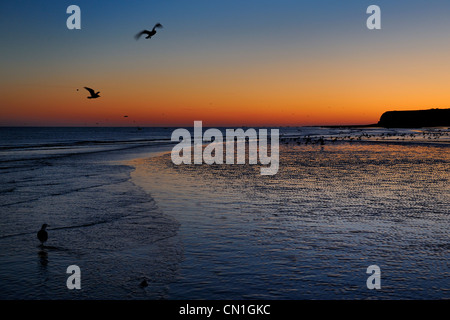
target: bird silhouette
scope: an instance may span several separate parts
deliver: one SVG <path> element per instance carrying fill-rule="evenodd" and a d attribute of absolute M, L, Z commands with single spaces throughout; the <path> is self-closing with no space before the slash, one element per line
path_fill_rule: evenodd
<path fill-rule="evenodd" d="M 46 230 L 44 229 L 46 229 L 48 225 L 47 224 L 43 224 L 40 230 L 38 231 L 37 236 L 38 240 L 41 242 L 41 246 L 45 245 L 44 244 L 44 242 L 46 242 L 48 238 L 48 234 Z"/>
<path fill-rule="evenodd" d="M 147 287 L 148 285 L 148 283 L 146 279 L 145 279 L 140 283 L 140 287 L 143 288 Z"/>
<path fill-rule="evenodd" d="M 84 87 L 88 92 L 89 90 L 89 92 L 91 96 L 86 97 L 89 99 L 94 99 L 100 97 L 99 93 L 101 92 L 97 91 L 99 92 L 96 92 L 92 89 L 88 87 Z"/>
<path fill-rule="evenodd" d="M 160 23 L 156 23 L 152 30 L 151 31 L 147 30 L 144 30 L 139 33 L 135 35 L 136 40 L 138 40 L 141 36 L 145 34 L 146 36 L 147 34 L 146 39 L 149 39 L 157 33 L 156 28 L 163 28 L 163 27 Z"/>

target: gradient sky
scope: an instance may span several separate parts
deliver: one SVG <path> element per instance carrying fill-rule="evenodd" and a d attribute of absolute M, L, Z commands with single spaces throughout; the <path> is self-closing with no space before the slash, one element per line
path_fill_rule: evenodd
<path fill-rule="evenodd" d="M 375 124 L 383 112 L 389 110 L 410 110 L 436 107 L 448 108 L 450 104 L 450 1 L 410 1 L 264 0 L 229 0 L 99 1 L 95 0 L 47 1 L 1 0 L 0 5 L 0 125 L 81 126 L 134 126 L 192 126 L 194 120 L 202 120 L 206 126 L 309 125 L 334 124 Z M 382 13 L 382 30 L 368 30 L 366 8 L 372 4 L 380 5 Z M 81 30 L 68 30 L 66 9 L 71 3 L 81 7 Z M 135 40 L 134 35 L 143 28 L 151 29 L 157 21 L 165 25 L 152 40 Z M 83 86 L 88 86 L 101 91 L 101 99 L 89 100 Z"/>

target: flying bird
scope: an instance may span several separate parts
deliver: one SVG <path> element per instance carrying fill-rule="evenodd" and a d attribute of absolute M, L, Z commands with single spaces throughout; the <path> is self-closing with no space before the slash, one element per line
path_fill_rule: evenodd
<path fill-rule="evenodd" d="M 45 230 L 48 225 L 47 224 L 43 224 L 40 230 L 38 231 L 37 236 L 38 240 L 41 242 L 41 246 L 43 246 L 45 241 L 47 241 L 48 238 L 48 234 L 46 230 Z"/>
<path fill-rule="evenodd" d="M 157 23 L 153 28 L 151 31 L 147 30 L 144 30 L 137 34 L 136 35 L 135 37 L 137 41 L 142 35 L 147 35 L 146 38 L 147 39 L 149 39 L 157 33 L 156 28 L 163 28 L 163 26 L 159 23 Z"/>
<path fill-rule="evenodd" d="M 91 96 L 86 97 L 89 99 L 94 99 L 100 97 L 99 93 L 101 92 L 97 91 L 99 92 L 96 92 L 92 89 L 87 87 L 83 87 L 88 91 L 89 91 L 89 92 Z"/>

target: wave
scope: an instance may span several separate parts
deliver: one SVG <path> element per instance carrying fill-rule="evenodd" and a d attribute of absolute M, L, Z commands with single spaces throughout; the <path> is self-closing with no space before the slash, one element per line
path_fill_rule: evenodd
<path fill-rule="evenodd" d="M 99 184 L 85 187 L 81 187 L 79 188 L 66 190 L 62 192 L 58 192 L 54 193 L 25 200 L 9 203 L 4 203 L 0 205 L 0 207 L 7 207 L 19 204 L 23 204 L 32 202 L 40 200 L 44 198 L 66 195 L 69 194 L 86 190 L 91 189 L 103 187 L 103 186 L 114 185 L 121 182 L 127 181 L 130 179 L 126 178 L 128 179 L 119 180 L 109 183 Z M 41 186 L 58 185 L 56 184 L 42 184 Z M 1 192 L 12 192 L 15 190 L 2 190 L 4 191 L 0 191 Z"/>
<path fill-rule="evenodd" d="M 118 217 L 110 219 L 105 219 L 97 221 L 90 222 L 77 225 L 65 226 L 53 228 L 47 228 L 48 231 L 54 231 L 61 230 L 74 229 L 88 227 L 94 226 L 107 223 L 110 223 L 116 220 L 122 219 L 125 216 L 118 216 Z M 37 232 L 27 232 L 23 233 L 18 233 L 0 236 L 0 240 L 13 237 L 36 234 L 35 233 Z"/>
<path fill-rule="evenodd" d="M 114 151 L 127 150 L 145 147 L 160 146 L 174 144 L 170 139 L 157 139 L 153 140 L 141 140 L 144 141 L 138 144 L 128 145 L 128 143 L 120 143 L 116 142 L 109 144 L 117 146 L 115 148 L 101 149 L 80 150 L 72 149 L 74 152 L 57 153 L 53 155 L 46 155 L 41 153 L 33 157 L 12 157 L 8 159 L 1 159 L 0 163 L 8 163 L 22 161 L 45 161 L 44 159 L 49 160 L 78 155 L 89 154 L 101 153 Z M 35 166 L 35 164 L 23 164 L 18 166 L 0 166 L 0 170 L 20 168 L 31 167 Z M 107 144 L 96 144 L 96 146 L 102 145 L 104 146 Z M 66 150 L 70 150 L 69 148 L 65 148 Z"/>
<path fill-rule="evenodd" d="M 163 142 L 172 140 L 169 138 L 155 138 L 153 139 L 143 139 L 121 140 L 93 140 L 75 141 L 69 142 L 32 144 L 28 144 L 9 146 L 0 146 L 0 151 L 9 150 L 16 150 L 39 149 L 51 148 L 56 149 L 62 149 L 80 146 L 92 146 L 103 145 L 126 144 L 134 144 L 138 143 L 142 144 L 147 143 L 162 141 Z"/>

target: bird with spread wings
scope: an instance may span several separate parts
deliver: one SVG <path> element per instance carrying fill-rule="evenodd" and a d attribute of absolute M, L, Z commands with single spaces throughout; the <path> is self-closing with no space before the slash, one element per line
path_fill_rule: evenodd
<path fill-rule="evenodd" d="M 146 38 L 147 39 L 149 39 L 157 33 L 156 28 L 163 28 L 163 27 L 160 23 L 156 23 L 152 30 L 151 31 L 147 30 L 144 30 L 139 33 L 135 35 L 136 40 L 137 40 L 143 35 L 147 35 Z"/>
<path fill-rule="evenodd" d="M 94 99 L 100 97 L 99 93 L 101 92 L 97 91 L 99 92 L 94 92 L 96 91 L 88 87 L 84 87 L 88 92 L 89 90 L 90 96 L 86 97 L 89 99 Z"/>

